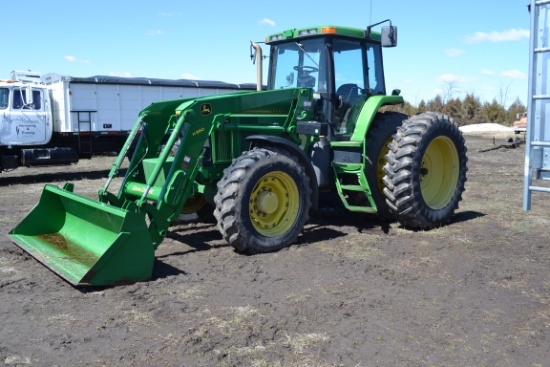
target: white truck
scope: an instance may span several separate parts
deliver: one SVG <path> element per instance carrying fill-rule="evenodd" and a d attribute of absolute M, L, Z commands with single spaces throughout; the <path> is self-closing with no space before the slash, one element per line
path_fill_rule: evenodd
<path fill-rule="evenodd" d="M 79 77 L 64 76 L 52 73 L 43 75 L 39 73 L 27 71 L 12 71 L 10 80 L 0 80 L 0 172 L 12 170 L 20 166 L 28 166 L 44 164 L 66 164 L 78 162 L 79 157 L 90 157 L 94 154 L 120 150 L 137 119 L 139 111 L 155 101 L 190 97 L 235 91 L 256 89 L 256 84 L 235 84 L 213 81 L 178 79 L 127 78 L 107 76 Z"/>

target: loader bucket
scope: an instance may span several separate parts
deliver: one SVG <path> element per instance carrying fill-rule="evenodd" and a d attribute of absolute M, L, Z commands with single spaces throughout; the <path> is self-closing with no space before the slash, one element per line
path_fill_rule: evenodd
<path fill-rule="evenodd" d="M 92 285 L 96 286 L 135 282 L 151 278 L 154 259 L 154 251 L 145 219 L 145 214 L 126 210 L 73 193 L 71 187 L 64 189 L 51 185 L 46 185 L 38 203 L 23 221 L 12 230 L 8 235 L 17 245 L 66 280 L 76 286 Z"/>

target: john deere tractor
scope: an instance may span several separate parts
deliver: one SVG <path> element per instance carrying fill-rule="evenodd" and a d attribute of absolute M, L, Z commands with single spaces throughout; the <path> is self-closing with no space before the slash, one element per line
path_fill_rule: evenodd
<path fill-rule="evenodd" d="M 222 237 L 238 251 L 249 254 L 274 251 L 294 243 L 313 209 L 319 209 L 319 192 L 332 192 L 350 212 L 372 213 L 386 219 L 399 221 L 405 228 L 428 229 L 446 224 L 457 208 L 464 189 L 467 167 L 466 147 L 459 129 L 443 114 L 429 112 L 410 117 L 394 112 L 382 112 L 389 106 L 404 103 L 398 91 L 386 92 L 381 48 L 397 46 L 397 29 L 389 23 L 378 32 L 371 30 L 382 22 L 364 29 L 328 26 L 293 29 L 269 36 L 265 43 L 270 47 L 267 89 L 263 88 L 260 67 L 258 71 L 258 90 L 157 102 L 142 111 L 123 149 L 113 165 L 106 183 L 95 200 L 73 192 L 73 184 L 67 183 L 63 188 L 46 184 L 39 202 L 9 235 L 16 244 L 74 285 L 108 285 L 145 280 L 151 278 L 155 250 L 162 242 L 172 222 L 182 213 L 197 213 L 214 217 Z M 116 193 L 109 189 L 120 171 L 126 172 Z M 133 152 L 128 170 L 120 169 L 129 151 Z M 262 49 L 254 43 L 256 59 L 261 67 Z"/>

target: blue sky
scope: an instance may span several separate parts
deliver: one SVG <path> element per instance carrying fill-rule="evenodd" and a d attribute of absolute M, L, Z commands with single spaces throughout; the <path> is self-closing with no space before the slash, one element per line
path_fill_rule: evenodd
<path fill-rule="evenodd" d="M 189 1 L 183 0 L 129 1 L 125 0 L 65 1 L 2 1 L 2 20 L 4 32 L 0 62 L 0 78 L 8 78 L 13 69 L 56 73 L 74 76 L 110 75 L 177 79 L 190 78 L 240 83 L 255 82 L 255 67 L 250 60 L 249 41 L 263 41 L 267 35 L 291 28 L 319 25 L 340 25 L 361 28 L 389 17 L 398 28 L 398 48 L 385 49 L 386 83 L 388 90 L 400 89 L 406 100 L 415 105 L 438 94 L 462 98 L 467 93 L 473 93 L 483 101 L 505 101 L 507 105 L 518 98 L 526 104 L 530 21 L 527 9 L 528 0 L 472 0 L 452 1 L 424 0 L 395 0 L 329 1 L 301 2 L 294 0 Z"/>

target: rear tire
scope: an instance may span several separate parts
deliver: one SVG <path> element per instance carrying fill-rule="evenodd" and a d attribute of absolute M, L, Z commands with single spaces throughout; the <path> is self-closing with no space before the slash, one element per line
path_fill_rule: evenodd
<path fill-rule="evenodd" d="M 386 201 L 386 197 L 383 191 L 385 186 L 383 180 L 385 173 L 383 168 L 386 163 L 385 155 L 389 152 L 388 144 L 392 142 L 393 136 L 397 132 L 397 128 L 401 126 L 403 121 L 407 119 L 407 115 L 394 112 L 384 112 L 376 115 L 372 125 L 369 130 L 366 140 L 366 154 L 365 175 L 370 188 L 372 196 L 377 208 L 377 216 L 382 220 L 391 220 L 395 219 Z M 365 196 L 365 202 L 367 201 Z"/>
<path fill-rule="evenodd" d="M 457 126 L 453 124 L 447 116 L 437 113 L 429 112 L 414 116 L 403 122 L 403 127 L 398 129 L 392 142 L 389 146 L 390 150 L 386 156 L 387 164 L 383 167 L 386 175 L 383 179 L 385 185 L 384 192 L 389 209 L 403 226 L 414 229 L 429 229 L 448 223 L 461 201 L 466 180 L 467 164 L 466 149 L 463 136 Z"/>
<path fill-rule="evenodd" d="M 224 172 L 224 176 L 218 183 L 218 191 L 214 199 L 216 206 L 214 214 L 218 223 L 218 228 L 224 239 L 238 251 L 250 254 L 276 251 L 295 242 L 309 216 L 311 205 L 311 191 L 308 177 L 302 165 L 288 152 L 273 148 L 254 148 L 237 158 Z"/>

